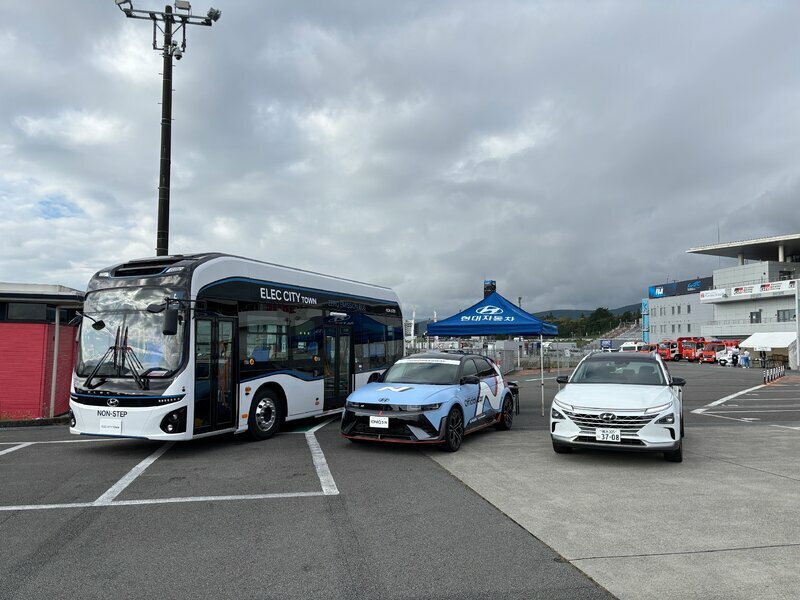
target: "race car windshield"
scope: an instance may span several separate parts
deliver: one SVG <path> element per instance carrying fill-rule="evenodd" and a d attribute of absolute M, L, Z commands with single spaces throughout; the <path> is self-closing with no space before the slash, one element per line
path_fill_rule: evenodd
<path fill-rule="evenodd" d="M 384 383 L 407 383 L 416 384 L 449 385 L 455 384 L 459 366 L 458 363 L 398 362 L 387 371 L 383 379 Z"/>

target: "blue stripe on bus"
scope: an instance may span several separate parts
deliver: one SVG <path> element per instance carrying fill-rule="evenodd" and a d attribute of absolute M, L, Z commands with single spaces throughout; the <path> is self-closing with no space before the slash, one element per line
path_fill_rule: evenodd
<path fill-rule="evenodd" d="M 244 383 L 250 381 L 281 374 L 290 376 L 305 381 L 315 381 L 324 379 L 324 376 L 313 376 L 294 370 L 281 370 L 279 371 L 272 371 L 265 375 L 259 375 L 247 378 L 240 378 L 240 383 Z"/>
<path fill-rule="evenodd" d="M 179 394 L 166 396 L 160 395 L 130 395 L 122 393 L 116 394 L 90 394 L 75 392 L 71 392 L 70 396 L 90 398 L 96 399 L 101 398 L 115 398 L 138 399 L 166 399 L 175 398 L 179 399 L 183 398 L 186 394 Z"/>

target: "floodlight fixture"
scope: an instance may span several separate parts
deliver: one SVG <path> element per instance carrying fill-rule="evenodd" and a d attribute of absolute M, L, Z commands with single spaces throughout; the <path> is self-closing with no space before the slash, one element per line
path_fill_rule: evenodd
<path fill-rule="evenodd" d="M 221 10 L 210 8 L 206 17 L 191 15 L 191 3 L 187 0 L 173 0 L 175 10 L 186 12 L 174 13 L 172 5 L 166 5 L 163 12 L 147 10 L 134 10 L 132 0 L 115 0 L 115 4 L 130 18 L 146 20 L 152 22 L 153 34 L 152 48 L 163 52 L 162 91 L 161 149 L 158 194 L 158 216 L 156 250 L 156 256 L 168 256 L 171 140 L 172 102 L 172 79 L 173 59 L 181 60 L 186 50 L 186 30 L 189 25 L 200 25 L 209 27 L 221 17 Z M 159 31 L 163 37 L 163 42 L 159 43 Z M 180 43 L 173 38 L 180 36 Z"/>

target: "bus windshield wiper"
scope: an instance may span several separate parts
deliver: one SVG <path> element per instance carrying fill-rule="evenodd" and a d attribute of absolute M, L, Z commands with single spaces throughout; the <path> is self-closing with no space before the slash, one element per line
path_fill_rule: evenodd
<path fill-rule="evenodd" d="M 120 375 L 125 366 L 126 358 L 130 355 L 129 368 L 134 379 L 140 389 L 145 390 L 149 389 L 149 377 L 140 374 L 144 369 L 142 364 L 131 347 L 128 346 L 128 327 L 126 326 L 121 347 L 121 358 L 118 370 Z"/>
<path fill-rule="evenodd" d="M 84 386 L 88 389 L 94 389 L 103 384 L 107 380 L 103 379 L 93 386 L 92 381 L 97 375 L 102 366 L 111 359 L 115 376 L 121 377 L 125 367 L 126 359 L 130 356 L 128 367 L 138 387 L 143 390 L 149 389 L 149 378 L 145 376 L 140 375 L 140 371 L 144 370 L 140 361 L 132 349 L 127 345 L 128 335 L 128 328 L 126 327 L 122 340 L 120 340 L 120 327 L 117 328 L 114 345 L 110 346 L 101 359 L 84 382 Z"/>
<path fill-rule="evenodd" d="M 105 363 L 109 357 L 113 356 L 113 362 L 114 370 L 117 371 L 117 366 L 119 346 L 120 327 L 118 325 L 116 332 L 115 341 L 114 345 L 110 346 L 106 352 L 97 364 L 84 382 L 84 386 L 88 389 L 94 389 L 103 384 L 106 380 L 104 379 L 93 386 L 91 384 L 92 380 L 96 377 L 100 369 Z"/>

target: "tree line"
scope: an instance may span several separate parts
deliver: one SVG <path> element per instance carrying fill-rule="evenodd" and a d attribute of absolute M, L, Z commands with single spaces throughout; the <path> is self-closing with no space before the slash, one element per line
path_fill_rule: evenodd
<path fill-rule="evenodd" d="M 543 320 L 558 325 L 559 338 L 595 338 L 614 329 L 622 323 L 631 323 L 636 321 L 640 316 L 636 313 L 628 311 L 615 316 L 608 308 L 601 307 L 596 309 L 588 315 L 581 314 L 579 318 L 555 317 L 551 312 Z"/>

